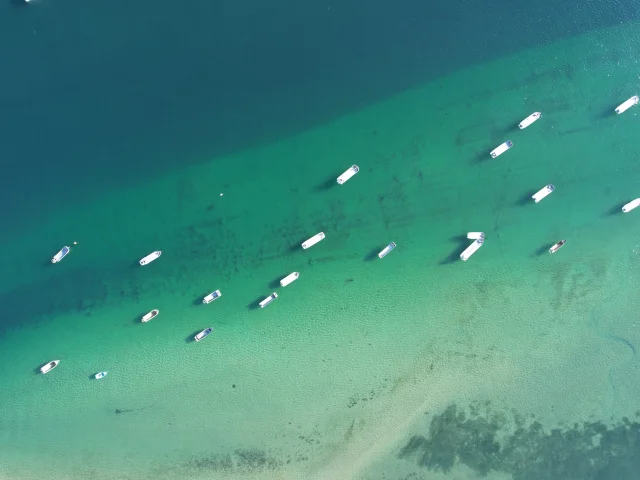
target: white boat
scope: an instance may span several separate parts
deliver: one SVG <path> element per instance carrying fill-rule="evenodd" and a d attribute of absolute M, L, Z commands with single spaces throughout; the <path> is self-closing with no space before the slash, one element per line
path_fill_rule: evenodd
<path fill-rule="evenodd" d="M 199 342 L 200 341 L 210 334 L 212 332 L 213 328 L 210 327 L 200 332 L 194 336 L 195 341 Z"/>
<path fill-rule="evenodd" d="M 349 180 L 352 177 L 359 171 L 359 167 L 357 165 L 353 165 L 337 178 L 337 182 L 338 184 L 342 184 Z"/>
<path fill-rule="evenodd" d="M 202 303 L 206 304 L 210 303 L 217 299 L 221 297 L 221 293 L 220 290 L 215 290 L 215 291 L 205 296 Z"/>
<path fill-rule="evenodd" d="M 468 232 L 467 234 L 467 238 L 473 240 L 481 239 L 484 240 L 484 236 L 485 236 L 484 232 Z"/>
<path fill-rule="evenodd" d="M 53 360 L 40 368 L 41 373 L 45 374 L 49 372 L 55 368 L 60 362 L 60 360 Z"/>
<path fill-rule="evenodd" d="M 280 279 L 280 284 L 283 288 L 284 287 L 290 284 L 299 278 L 300 273 L 298 272 L 294 272 L 284 277 L 281 281 Z"/>
<path fill-rule="evenodd" d="M 544 187 L 533 195 L 532 194 L 532 199 L 534 199 L 534 202 L 537 203 L 552 193 L 555 189 L 554 185 L 553 184 L 549 184 Z"/>
<path fill-rule="evenodd" d="M 142 317 L 141 322 L 145 323 L 148 322 L 153 319 L 159 314 L 159 310 L 157 309 L 155 309 L 146 314 Z"/>
<path fill-rule="evenodd" d="M 51 261 L 52 263 L 56 263 L 60 262 L 63 258 L 67 256 L 71 249 L 72 248 L 68 246 L 64 246 L 61 250 L 54 255 Z M 76 244 L 77 246 L 77 242 L 73 242 L 74 247 Z"/>
<path fill-rule="evenodd" d="M 70 247 L 68 246 L 64 246 L 61 250 L 54 255 L 51 261 L 53 263 L 57 263 L 61 261 L 70 251 Z"/>
<path fill-rule="evenodd" d="M 95 380 L 96 379 L 100 379 L 104 378 L 107 374 L 108 373 L 107 371 L 103 371 L 94 375 Z"/>
<path fill-rule="evenodd" d="M 640 99 L 637 95 L 635 95 L 627 100 L 616 108 L 615 110 L 616 114 L 620 114 L 624 112 L 633 106 L 639 103 Z"/>
<path fill-rule="evenodd" d="M 319 233 L 310 238 L 301 244 L 303 249 L 307 249 L 311 247 L 319 242 L 325 238 L 325 234 L 323 232 L 319 232 Z"/>
<path fill-rule="evenodd" d="M 513 142 L 509 140 L 507 140 L 507 141 L 495 148 L 490 154 L 492 158 L 495 158 L 505 152 L 513 146 Z"/>
<path fill-rule="evenodd" d="M 541 117 L 541 112 L 534 112 L 522 121 L 518 126 L 521 130 L 529 126 L 536 121 Z"/>
<path fill-rule="evenodd" d="M 622 207 L 622 212 L 626 213 L 640 206 L 640 198 L 638 198 L 626 204 Z"/>
<path fill-rule="evenodd" d="M 466 261 L 483 245 L 484 239 L 482 238 L 478 238 L 480 239 L 477 239 L 468 247 L 460 254 L 460 258 L 464 261 Z"/>
<path fill-rule="evenodd" d="M 163 251 L 154 251 L 143 258 L 139 261 L 140 265 L 146 265 L 152 262 L 161 256 L 162 252 Z"/>
<path fill-rule="evenodd" d="M 381 259 L 383 258 L 396 247 L 396 243 L 394 242 L 392 242 L 386 246 L 382 251 L 378 253 L 378 257 Z"/>
<path fill-rule="evenodd" d="M 561 240 L 552 246 L 549 250 L 550 253 L 554 253 L 560 249 L 566 242 L 566 240 Z"/>
<path fill-rule="evenodd" d="M 276 299 L 278 298 L 277 292 L 276 294 L 275 292 L 273 293 L 262 301 L 260 303 L 260 307 L 263 308 L 268 305 Z"/>

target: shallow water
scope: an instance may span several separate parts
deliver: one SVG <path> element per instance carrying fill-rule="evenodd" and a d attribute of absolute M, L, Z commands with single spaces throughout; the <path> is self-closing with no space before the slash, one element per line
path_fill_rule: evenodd
<path fill-rule="evenodd" d="M 343 478 L 478 478 L 635 478 L 638 379 L 637 342 L 638 215 L 620 213 L 621 205 L 638 196 L 635 135 L 639 113 L 612 114 L 613 108 L 637 91 L 635 22 L 539 45 L 433 78 L 424 84 L 350 114 L 342 112 L 301 133 L 273 136 L 270 142 L 211 157 L 189 154 L 182 138 L 156 168 L 149 169 L 157 155 L 148 144 L 147 158 L 116 157 L 111 171 L 95 155 L 88 169 L 75 171 L 53 144 L 61 174 L 54 183 L 37 174 L 36 184 L 4 219 L 1 293 L 0 379 L 0 479 Z M 467 231 L 485 231 L 485 244 L 467 263 L 459 260 Z M 48 261 L 61 245 L 80 242 L 60 265 Z M 528 200 L 531 194 L 550 182 L 557 190 L 537 205 Z M 543 112 L 542 119 L 522 132 L 514 126 L 535 109 Z M 341 187 L 334 179 L 354 162 L 361 171 Z M 298 245 L 320 230 L 327 239 L 305 252 Z M 509 138 L 515 145 L 494 161 L 487 152 Z M 141 268 L 136 260 L 158 248 L 164 253 L 156 262 Z M 55 357 L 62 362 L 51 374 L 37 375 L 37 368 Z M 399 246 L 382 261 L 374 255 L 392 240 Z M 294 270 L 301 278 L 284 289 L 277 281 Z M 263 310 L 256 303 L 275 290 L 280 298 Z M 203 295 L 220 288 L 223 298 L 202 306 Z M 201 343 L 188 341 L 209 325 L 215 332 Z M 143 325 L 138 318 L 155 307 L 162 313 Z M 18 164 L 12 200 L 26 177 Z M 554 256 L 545 251 L 560 238 L 568 241 Z M 89 378 L 102 369 L 110 372 L 102 381 Z M 86 177 L 98 186 L 75 185 Z M 38 4 L 54 15 L 57 6 Z M 149 138 L 163 130 L 149 127 Z M 10 223 L 22 211 L 27 217 Z"/>

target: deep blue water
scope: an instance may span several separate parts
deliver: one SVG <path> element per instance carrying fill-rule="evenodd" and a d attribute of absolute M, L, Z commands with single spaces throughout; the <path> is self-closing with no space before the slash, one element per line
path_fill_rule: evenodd
<path fill-rule="evenodd" d="M 514 1 L 488 4 L 480 1 L 371 1 L 253 2 L 194 0 L 187 2 L 112 0 L 98 3 L 81 0 L 36 0 L 26 7 L 21 0 L 8 0 L 0 5 L 0 52 L 2 75 L 0 82 L 0 159 L 3 167 L 0 188 L 3 211 L 0 227 L 9 228 L 38 220 L 38 215 L 124 184 L 183 165 L 277 139 L 308 128 L 467 65 L 552 40 L 636 18 L 638 8 L 629 0 L 603 4 L 596 2 Z"/>

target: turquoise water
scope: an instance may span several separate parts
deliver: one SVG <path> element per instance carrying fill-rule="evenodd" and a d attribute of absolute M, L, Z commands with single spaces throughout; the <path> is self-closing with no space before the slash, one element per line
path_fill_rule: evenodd
<path fill-rule="evenodd" d="M 232 140 L 214 156 L 175 146 L 157 157 L 151 148 L 137 163 L 133 146 L 120 158 L 115 145 L 76 165 L 68 164 L 48 182 L 38 176 L 32 189 L 15 193 L 29 178 L 25 172 L 5 194 L 18 205 L 3 219 L 2 333 L 0 337 L 0 479 L 101 479 L 228 479 L 471 478 L 558 479 L 631 479 L 637 470 L 638 296 L 635 286 L 640 245 L 637 215 L 619 213 L 621 205 L 638 196 L 636 109 L 616 117 L 613 108 L 638 91 L 636 23 L 632 22 L 548 42 L 442 71 L 408 90 L 392 88 L 379 98 L 304 122 L 305 130 L 273 126 L 269 136 L 256 135 L 245 147 Z M 468 231 L 485 231 L 486 243 L 468 262 L 458 261 Z M 527 199 L 547 182 L 555 184 L 556 192 L 536 206 Z M 541 120 L 522 132 L 514 125 L 536 109 L 544 112 Z M 61 245 L 80 242 L 61 264 L 48 261 Z M 344 185 L 337 186 L 334 178 L 355 162 L 361 171 Z M 320 230 L 327 239 L 305 252 L 298 245 Z M 487 152 L 509 138 L 515 147 L 495 160 Z M 136 263 L 141 257 L 159 248 L 163 257 L 144 268 Z M 276 281 L 292 271 L 302 272 L 298 280 L 284 289 Z M 40 365 L 57 358 L 61 365 L 48 375 L 37 374 Z M 189 341 L 195 333 L 211 325 L 215 332 L 201 343 Z M 382 261 L 374 255 L 391 240 L 399 246 Z M 275 290 L 280 298 L 263 310 L 255 304 Z M 160 308 L 160 316 L 145 325 L 138 319 L 151 308 Z M 203 295 L 220 288 L 223 298 L 202 306 Z M 552 257 L 545 249 L 564 237 L 568 244 Z M 161 145 L 171 144 L 164 131 L 148 129 Z M 103 369 L 110 374 L 98 382 L 90 377 Z M 49 3 L 41 3 L 50 15 L 59 11 Z M 92 147 L 89 141 L 77 151 L 88 154 Z M 85 179 L 86 184 L 53 194 Z"/>

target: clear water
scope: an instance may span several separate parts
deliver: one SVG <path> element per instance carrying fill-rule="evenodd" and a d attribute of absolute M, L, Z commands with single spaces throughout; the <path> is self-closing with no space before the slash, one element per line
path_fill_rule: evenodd
<path fill-rule="evenodd" d="M 182 15 L 172 6 L 43 2 L 25 7 L 5 4 L 3 54 L 11 66 L 5 85 L 3 208 L 0 295 L 0 479 L 101 479 L 373 479 L 394 478 L 633 479 L 637 471 L 638 323 L 639 213 L 620 214 L 621 205 L 639 196 L 636 141 L 639 109 L 616 117 L 612 109 L 638 91 L 636 13 L 626 4 L 582 8 L 570 23 L 561 13 L 574 7 L 536 5 L 504 11 L 459 4 L 439 13 L 455 26 L 428 31 L 427 8 L 406 3 L 402 8 L 319 5 L 302 10 L 284 2 L 267 7 L 198 3 Z M 485 231 L 485 244 L 467 263 L 459 260 L 467 231 Z M 51 255 L 76 240 L 78 244 L 59 265 L 50 264 Z M 361 171 L 341 187 L 334 179 L 355 162 Z M 530 195 L 550 182 L 557 190 L 537 205 Z M 515 125 L 537 109 L 543 118 L 522 132 Z M 515 146 L 496 160 L 487 153 L 508 138 Z M 321 230 L 327 238 L 307 251 L 299 244 Z M 503 28 L 481 26 L 508 13 L 514 21 Z M 143 268 L 136 261 L 158 248 L 164 255 Z M 392 240 L 399 246 L 382 261 L 375 255 Z M 299 280 L 282 289 L 277 281 L 296 270 Z M 275 290 L 280 297 L 264 310 L 256 304 Z M 55 358 L 62 363 L 44 376 L 38 367 Z M 202 297 L 218 288 L 224 296 L 205 306 Z M 215 331 L 200 343 L 189 341 L 206 326 Z M 252 51 L 263 63 L 235 60 L 243 52 Z M 148 324 L 139 318 L 155 307 L 162 313 Z M 568 243 L 553 256 L 546 249 L 561 238 Z M 99 381 L 91 377 L 104 369 L 110 374 Z M 224 51 L 223 37 L 237 50 Z"/>

